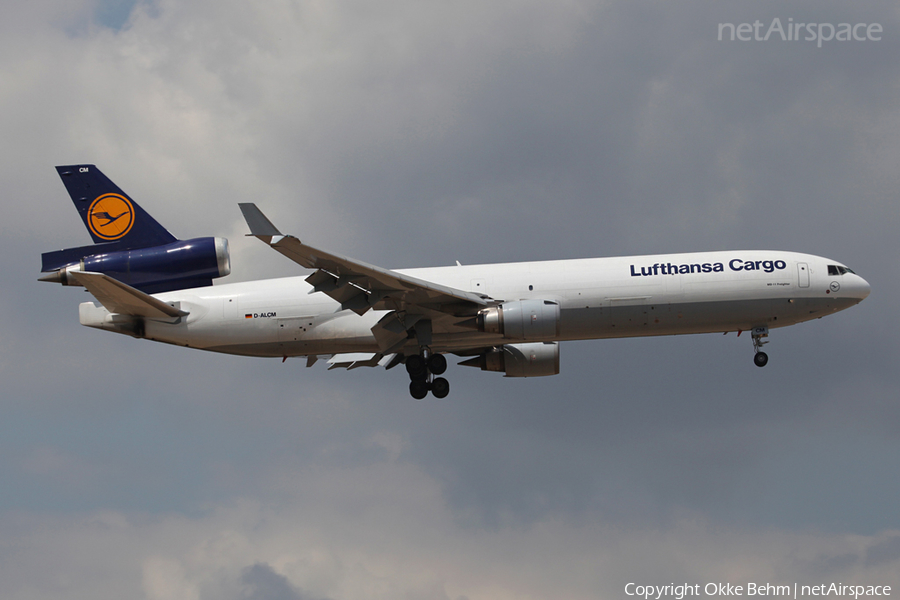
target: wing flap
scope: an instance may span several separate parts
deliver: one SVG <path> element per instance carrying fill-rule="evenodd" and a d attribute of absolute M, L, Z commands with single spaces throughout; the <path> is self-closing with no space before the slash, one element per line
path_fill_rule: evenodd
<path fill-rule="evenodd" d="M 350 370 L 362 367 L 368 367 L 387 366 L 394 358 L 395 354 L 367 353 L 348 353 L 344 354 L 337 354 L 328 360 L 329 370 L 340 368 Z"/>

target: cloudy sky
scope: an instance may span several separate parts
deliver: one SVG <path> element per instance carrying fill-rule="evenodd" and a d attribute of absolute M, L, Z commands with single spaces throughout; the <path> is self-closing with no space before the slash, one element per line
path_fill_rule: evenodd
<path fill-rule="evenodd" d="M 625 598 L 624 585 L 711 582 L 900 585 L 900 351 L 898 347 L 900 138 L 900 10 L 892 0 L 855 3 L 820 0 L 411 1 L 50 0 L 6 6 L 0 24 L 0 99 L 3 313 L 0 329 L 0 586 L 8 599 L 436 600 Z M 393 268 L 484 262 L 747 248 L 785 249 L 828 256 L 851 266 L 873 285 L 869 300 L 837 316 L 772 332 L 767 368 L 754 367 L 750 339 L 722 335 L 564 343 L 560 376 L 522 381 L 451 366 L 449 399 L 412 401 L 403 370 L 328 371 L 321 365 L 205 354 L 91 330 L 77 324 L 84 291 L 37 282 L 41 252 L 90 243 L 53 166 L 94 162 L 179 237 L 224 235 L 232 241 L 233 281 L 299 274 L 296 266 L 245 234 L 237 202 L 255 201 L 284 230 L 336 252 Z M 880 24 L 879 41 L 734 41 L 717 39 L 720 25 L 772 21 Z"/>

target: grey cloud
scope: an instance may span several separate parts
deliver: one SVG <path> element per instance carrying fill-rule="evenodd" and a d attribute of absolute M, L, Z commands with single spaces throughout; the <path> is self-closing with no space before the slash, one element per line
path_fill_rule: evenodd
<path fill-rule="evenodd" d="M 275 572 L 269 565 L 262 563 L 257 563 L 243 569 L 240 579 L 242 587 L 241 600 L 314 600 L 312 596 L 303 593 L 290 584 L 287 578 Z"/>
<path fill-rule="evenodd" d="M 826 576 L 832 576 L 847 572 L 847 570 L 859 564 L 861 558 L 858 554 L 850 552 L 836 555 L 820 555 L 808 563 L 801 563 L 801 568 L 813 576 L 819 577 Z"/>
<path fill-rule="evenodd" d="M 865 557 L 865 562 L 866 566 L 877 566 L 897 561 L 900 557 L 900 535 L 894 535 L 882 541 L 870 545 L 867 549 Z"/>
<path fill-rule="evenodd" d="M 4 81 L 0 182 L 3 193 L 0 375 L 3 379 L 0 512 L 28 511 L 72 517 L 101 510 L 153 516 L 177 514 L 194 523 L 239 499 L 282 508 L 302 501 L 308 491 L 288 483 L 310 473 L 330 474 L 316 484 L 346 512 L 328 521 L 337 536 L 343 519 L 396 504 L 344 475 L 386 464 L 418 471 L 440 492 L 425 501 L 445 507 L 434 527 L 446 537 L 498 539 L 493 554 L 513 553 L 513 532 L 538 532 L 550 522 L 560 527 L 608 527 L 633 534 L 615 540 L 662 539 L 686 517 L 710 525 L 702 548 L 719 548 L 718 527 L 739 532 L 730 557 L 756 556 L 756 529 L 792 536 L 807 530 L 873 536 L 869 549 L 805 549 L 817 574 L 888 565 L 895 557 L 898 483 L 896 343 L 898 135 L 896 40 L 815 47 L 777 42 L 724 43 L 714 40 L 717 23 L 773 19 L 881 21 L 889 32 L 898 28 L 893 3 L 848 7 L 838 2 L 760 3 L 638 3 L 628 2 L 383 4 L 373 12 L 365 2 L 261 4 L 195 1 L 136 4 L 126 27 L 68 29 L 96 16 L 63 3 L 44 8 L 24 4 L 0 24 Z M 808 251 L 846 262 L 874 284 L 868 301 L 840 315 L 772 333 L 769 367 L 754 368 L 747 334 L 564 343 L 559 377 L 514 382 L 472 369 L 451 369 L 452 394 L 446 402 L 410 402 L 401 371 L 326 372 L 323 367 L 207 354 L 87 330 L 76 323 L 83 291 L 35 282 L 40 252 L 88 243 L 53 169 L 54 163 L 95 162 L 179 236 L 231 235 L 235 279 L 297 274 L 296 267 L 244 235 L 236 202 L 257 201 L 281 229 L 333 250 L 389 267 L 749 247 Z M 302 594 L 309 587 L 269 559 L 236 574 L 262 556 L 248 551 L 242 562 L 220 566 L 245 593 Z M 677 579 L 687 572 L 722 573 L 710 551 L 688 570 L 673 557 L 693 534 L 678 530 L 654 563 Z M 582 548 L 604 566 L 607 532 Z M 460 594 L 431 580 L 415 588 L 427 597 Z M 76 465 L 67 480 L 51 465 Z M 365 542 L 361 553 L 378 554 L 377 542 Z"/>
<path fill-rule="evenodd" d="M 106 27 L 116 30 L 120 30 L 126 26 L 133 10 L 138 3 L 138 0 L 101 0 L 97 5 L 94 17 L 97 22 Z"/>

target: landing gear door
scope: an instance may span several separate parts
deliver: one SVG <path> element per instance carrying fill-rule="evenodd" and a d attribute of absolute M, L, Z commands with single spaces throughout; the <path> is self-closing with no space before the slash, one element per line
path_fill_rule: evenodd
<path fill-rule="evenodd" d="M 801 263 L 797 263 L 798 270 L 799 288 L 808 288 L 810 283 L 809 276 L 809 268 L 807 263 L 799 262 Z"/>

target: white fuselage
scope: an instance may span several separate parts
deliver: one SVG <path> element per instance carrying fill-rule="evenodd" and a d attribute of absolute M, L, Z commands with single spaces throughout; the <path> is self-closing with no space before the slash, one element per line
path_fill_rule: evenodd
<path fill-rule="evenodd" d="M 404 274 L 458 289 L 484 294 L 497 301 L 541 299 L 560 303 L 559 341 L 570 340 L 735 331 L 763 326 L 776 328 L 818 318 L 855 305 L 869 294 L 867 281 L 843 268 L 841 274 L 829 274 L 829 265 L 843 267 L 841 263 L 813 255 L 776 251 L 732 251 L 461 266 L 398 270 Z M 297 356 L 380 351 L 371 329 L 386 312 L 371 310 L 360 316 L 321 293 L 315 293 L 301 276 L 212 286 L 157 294 L 158 299 L 176 304 L 190 315 L 176 320 L 145 319 L 143 336 L 149 339 L 211 351 L 254 356 Z M 431 348 L 435 352 L 451 352 L 515 342 L 500 336 L 449 323 L 435 326 Z M 88 301 L 79 308 L 83 325 L 133 334 L 119 317 Z M 410 339 L 410 352 L 417 352 L 415 339 Z"/>

